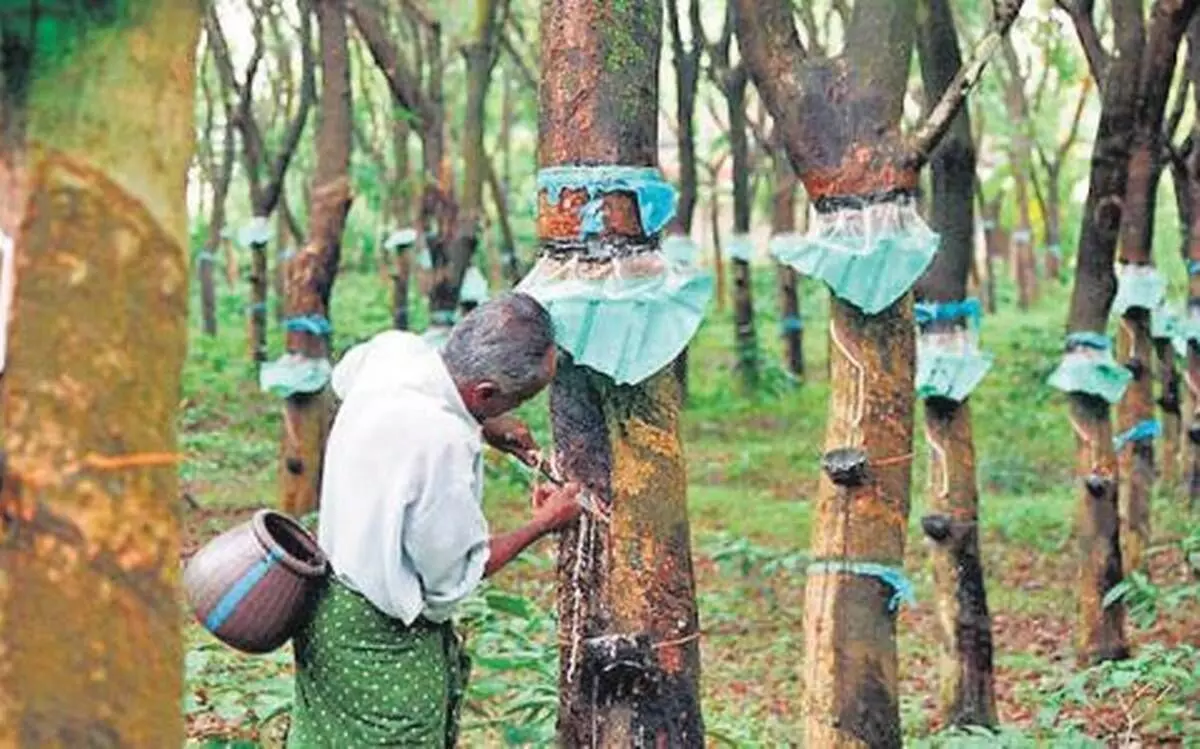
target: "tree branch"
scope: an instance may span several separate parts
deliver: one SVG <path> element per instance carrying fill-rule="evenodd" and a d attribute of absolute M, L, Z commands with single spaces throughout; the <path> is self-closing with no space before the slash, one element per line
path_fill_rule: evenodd
<path fill-rule="evenodd" d="M 1088 93 L 1092 85 L 1090 79 L 1085 79 L 1073 115 L 1066 139 L 1058 147 L 1055 154 L 1054 165 L 1056 169 L 1061 167 L 1069 152 L 1073 147 L 1077 139 L 1083 112 L 1085 108 Z"/>
<path fill-rule="evenodd" d="M 1098 87 L 1101 87 L 1109 65 L 1110 59 L 1102 44 L 1101 37 L 1095 24 L 1093 12 L 1094 0 L 1056 0 L 1056 4 L 1070 16 L 1078 38 L 1084 51 L 1091 74 Z"/>
<path fill-rule="evenodd" d="M 423 119 L 426 113 L 419 80 L 405 63 L 392 39 L 382 17 L 376 8 L 370 7 L 368 0 L 348 0 L 347 5 L 351 17 L 377 66 L 383 74 L 394 97 L 399 105 Z"/>
<path fill-rule="evenodd" d="M 1006 3 L 996 5 L 998 15 L 994 17 L 988 30 L 977 44 L 968 62 L 959 71 L 924 121 L 911 136 L 905 161 L 908 166 L 918 168 L 925 163 L 931 151 L 949 128 L 971 89 L 978 81 L 989 60 L 1019 15 L 1023 0 L 1011 0 Z"/>
<path fill-rule="evenodd" d="M 538 87 L 538 78 L 532 67 L 521 55 L 506 28 L 501 35 L 501 45 L 503 49 L 514 64 L 517 72 L 523 83 L 530 90 L 537 93 Z"/>
<path fill-rule="evenodd" d="M 264 203 L 268 206 L 274 206 L 280 195 L 287 169 L 296 150 L 307 121 L 309 111 L 316 97 L 315 76 L 316 63 L 313 54 L 311 34 L 311 13 L 306 2 L 300 2 L 300 38 L 302 74 L 299 105 L 295 116 L 290 123 L 285 135 L 282 146 L 276 157 L 269 173 L 263 196 Z"/>

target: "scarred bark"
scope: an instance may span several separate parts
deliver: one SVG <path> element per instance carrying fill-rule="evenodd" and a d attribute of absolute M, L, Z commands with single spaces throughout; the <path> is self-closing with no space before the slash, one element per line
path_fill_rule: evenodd
<path fill-rule="evenodd" d="M 899 126 L 915 28 L 916 0 L 861 0 L 855 4 L 847 29 L 845 54 L 832 60 L 805 59 L 787 0 L 736 0 L 738 47 L 779 130 L 794 168 L 814 201 L 835 197 L 860 197 L 914 190 L 921 165 L 947 129 L 990 52 L 1013 21 L 1021 3 L 1005 3 L 976 56 L 953 77 L 943 95 L 911 138 L 902 137 Z M 826 436 L 825 473 L 818 488 L 811 553 L 816 560 L 880 563 L 894 568 L 902 566 L 911 482 L 914 337 L 911 293 L 874 316 L 835 298 L 831 318 L 831 404 Z M 864 575 L 827 573 L 810 576 L 806 584 L 804 678 L 806 690 L 804 744 L 812 747 L 901 746 L 897 688 L 896 621 L 887 604 L 895 591 L 879 580 Z"/>
<path fill-rule="evenodd" d="M 180 711 L 183 654 L 180 626 L 177 408 L 185 355 L 188 282 L 186 178 L 194 143 L 194 79 L 201 8 L 195 3 L 132 1 L 84 4 L 7 3 L 0 19 L 0 231 L 14 241 L 16 282 L 9 321 L 7 357 L 0 396 L 3 442 L 0 501 L 0 745 L 13 747 L 180 746 L 185 738 Z"/>
<path fill-rule="evenodd" d="M 946 725 L 994 725 L 998 721 L 993 674 L 993 641 L 979 545 L 979 503 L 969 403 L 935 398 L 925 400 L 925 436 L 930 449 L 929 512 L 922 520 L 923 529 L 934 546 L 933 562 L 940 630 L 940 711 Z M 974 245 L 974 193 L 976 160 L 968 110 L 963 108 L 942 143 L 931 156 L 932 188 L 931 227 L 942 236 L 939 252 L 915 291 L 920 299 L 935 302 L 955 302 L 965 298 Z M 926 13 L 917 38 L 924 89 L 930 98 L 938 97 L 962 62 L 949 0 L 925 0 Z M 963 328 L 966 321 L 957 321 L 949 327 Z"/>
<path fill-rule="evenodd" d="M 286 283 L 288 317 L 313 316 L 328 318 L 330 299 L 341 255 L 341 240 L 352 199 L 349 178 L 352 110 L 345 0 L 312 0 L 320 39 L 322 91 L 316 142 L 317 158 L 311 193 L 309 239 L 288 265 Z M 299 517 L 318 508 L 323 453 L 332 415 L 332 400 L 327 387 L 313 395 L 293 395 L 286 399 L 281 447 L 280 479 L 283 511 Z M 287 333 L 287 351 L 311 358 L 327 358 L 331 355 L 329 336 L 290 328 Z"/>
<path fill-rule="evenodd" d="M 679 432 L 679 391 L 670 368 L 635 386 L 616 386 L 609 378 L 564 360 L 551 389 L 551 413 L 558 464 L 565 475 L 590 487 L 612 518 L 605 524 L 587 516 L 562 536 L 559 553 L 559 607 L 561 667 L 558 733 L 561 746 L 626 747 L 703 747 L 704 742 L 699 703 L 699 635 L 686 506 L 686 477 Z M 542 76 L 538 165 L 590 164 L 651 165 L 655 163 L 661 6 L 657 3 L 602 5 L 584 0 L 542 0 Z M 539 237 L 544 241 L 574 235 L 579 219 L 566 207 L 582 205 L 583 192 L 567 190 L 556 205 L 539 196 Z M 617 192 L 605 198 L 606 233 L 638 237 L 642 232 L 633 196 Z"/>

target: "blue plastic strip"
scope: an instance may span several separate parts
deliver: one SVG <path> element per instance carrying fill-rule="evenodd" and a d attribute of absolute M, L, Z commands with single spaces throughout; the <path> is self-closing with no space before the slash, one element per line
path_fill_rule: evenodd
<path fill-rule="evenodd" d="M 646 235 L 655 235 L 662 231 L 675 214 L 678 193 L 675 187 L 664 181 L 656 167 L 604 166 L 561 166 L 542 169 L 537 174 L 537 192 L 545 190 L 549 201 L 557 205 L 564 190 L 587 190 L 589 200 L 581 210 L 580 237 L 599 234 L 604 231 L 603 194 L 615 192 L 632 192 L 636 195 L 642 228 Z"/>
<path fill-rule="evenodd" d="M 216 254 L 210 251 L 201 251 L 197 253 L 196 258 L 198 263 L 214 263 L 216 260 Z"/>
<path fill-rule="evenodd" d="M 982 306 L 977 298 L 968 298 L 957 302 L 917 302 L 914 307 L 916 322 L 920 325 L 925 325 L 935 322 L 947 322 L 962 319 L 968 319 L 972 321 L 978 326 L 982 317 Z"/>
<path fill-rule="evenodd" d="M 246 311 L 251 313 L 256 312 L 263 311 L 265 312 L 267 306 L 265 302 L 258 303 L 252 304 L 246 306 Z"/>
<path fill-rule="evenodd" d="M 1200 260 L 1189 260 L 1187 263 L 1187 271 L 1189 275 L 1200 275 Z"/>
<path fill-rule="evenodd" d="M 1088 331 L 1069 333 L 1066 339 L 1066 344 L 1067 348 L 1084 347 L 1101 351 L 1105 351 L 1111 349 L 1111 343 L 1109 338 L 1103 334 Z"/>
<path fill-rule="evenodd" d="M 799 332 L 804 329 L 803 320 L 797 316 L 789 316 L 783 318 L 780 322 L 780 326 L 783 332 L 787 333 L 794 332 Z"/>
<path fill-rule="evenodd" d="M 888 604 L 889 612 L 895 612 L 902 602 L 915 603 L 916 599 L 912 583 L 900 568 L 869 562 L 859 562 L 843 560 L 825 560 L 811 562 L 807 569 L 807 575 L 822 574 L 851 574 L 877 578 L 895 591 Z"/>
<path fill-rule="evenodd" d="M 1120 451 L 1127 443 L 1151 440 L 1161 436 L 1161 424 L 1156 420 L 1151 419 L 1142 421 L 1124 432 L 1113 438 L 1114 449 Z"/>
<path fill-rule="evenodd" d="M 246 572 L 222 597 L 206 618 L 204 624 L 208 630 L 215 633 L 235 612 L 242 601 L 251 591 L 281 559 L 275 549 L 271 547 L 268 551 L 267 556 Z"/>
<path fill-rule="evenodd" d="M 430 312 L 430 324 L 438 326 L 452 326 L 455 322 L 455 312 L 446 310 L 435 310 Z"/>
<path fill-rule="evenodd" d="M 305 332 L 319 336 L 328 335 L 333 331 L 330 323 L 324 316 L 318 315 L 305 315 L 286 318 L 284 324 L 286 330 L 296 332 Z"/>

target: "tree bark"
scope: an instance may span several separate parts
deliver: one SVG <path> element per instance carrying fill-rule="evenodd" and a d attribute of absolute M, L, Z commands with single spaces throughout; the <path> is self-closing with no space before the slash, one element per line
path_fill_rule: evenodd
<path fill-rule="evenodd" d="M 0 394 L 3 445 L 0 526 L 0 746 L 180 746 L 185 736 L 179 706 L 182 683 L 179 553 L 177 408 L 187 340 L 188 279 L 186 178 L 195 138 L 195 73 L 200 14 L 199 4 L 131 0 L 121 3 L 62 4 L 7 3 L 0 33 L 0 232 L 13 242 L 15 283 L 8 321 L 6 362 Z"/>
<path fill-rule="evenodd" d="M 998 721 L 993 674 L 993 640 L 979 545 L 979 502 L 969 401 L 959 403 L 939 397 L 925 400 L 925 432 L 931 455 L 929 513 L 922 519 L 923 530 L 934 546 L 933 563 L 939 624 L 940 713 L 946 725 L 994 726 Z M 965 299 L 974 246 L 974 195 L 976 159 L 968 110 L 964 107 L 931 159 L 932 181 L 931 227 L 943 238 L 937 255 L 915 292 L 920 299 L 933 302 L 956 302 Z M 917 39 L 923 86 L 930 100 L 939 97 L 962 64 L 952 12 L 948 0 L 925 0 L 925 11 Z M 965 328 L 965 321 L 955 321 L 949 328 Z"/>
<path fill-rule="evenodd" d="M 686 475 L 679 432 L 679 389 L 669 368 L 635 386 L 616 386 L 610 378 L 567 361 L 561 362 L 551 393 L 551 414 L 558 465 L 566 476 L 589 487 L 610 519 L 605 523 L 588 516 L 562 535 L 559 552 L 559 605 L 561 667 L 558 729 L 559 745 L 603 747 L 704 747 L 704 733 L 700 711 L 698 625 L 686 503 Z M 654 165 L 657 153 L 658 77 L 662 13 L 659 3 L 598 4 L 584 0 L 542 0 L 539 167 L 572 164 Z M 539 198 L 538 234 L 543 243 L 574 236 L 582 191 L 566 190 L 555 205 L 543 193 Z M 605 236 L 623 235 L 645 242 L 635 200 L 627 193 L 613 193 L 604 198 Z"/>
<path fill-rule="evenodd" d="M 798 274 L 791 266 L 781 263 L 776 264 L 779 311 L 781 324 L 781 335 L 784 345 L 784 362 L 787 371 L 795 377 L 803 378 L 804 368 L 802 321 L 797 290 Z M 774 155 L 775 186 L 773 199 L 772 232 L 776 235 L 796 232 L 796 193 L 798 181 L 782 149 L 777 149 Z"/>
<path fill-rule="evenodd" d="M 316 147 L 317 157 L 310 200 L 308 240 L 288 266 L 286 282 L 288 319 L 309 315 L 328 319 L 330 300 L 340 260 L 342 235 L 352 199 L 349 178 L 352 119 L 352 110 L 345 0 L 311 0 L 317 20 L 321 60 L 321 92 Z M 283 510 L 297 517 L 315 510 L 318 506 L 324 449 L 332 415 L 332 398 L 327 386 L 317 393 L 289 396 L 285 403 L 281 449 L 280 480 Z M 331 353 L 329 335 L 288 328 L 287 351 L 312 359 L 328 359 Z"/>
<path fill-rule="evenodd" d="M 412 216 L 412 188 L 410 182 L 409 155 L 408 151 L 410 130 L 407 120 L 397 117 L 392 122 L 391 132 L 395 170 L 391 215 L 395 223 L 393 229 L 407 228 L 411 226 Z M 396 252 L 392 262 L 393 306 L 393 327 L 398 330 L 409 330 L 409 291 L 413 248 L 409 247 Z"/>

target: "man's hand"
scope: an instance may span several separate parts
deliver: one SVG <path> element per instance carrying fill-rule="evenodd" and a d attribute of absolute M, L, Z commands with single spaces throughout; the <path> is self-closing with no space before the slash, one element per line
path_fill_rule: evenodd
<path fill-rule="evenodd" d="M 535 487 L 532 499 L 534 510 L 534 523 L 548 532 L 558 531 L 570 525 L 578 519 L 583 510 L 578 498 L 582 488 L 579 484 L 572 482 L 560 487 L 544 484 Z"/>
<path fill-rule="evenodd" d="M 512 455 L 531 467 L 537 467 L 539 458 L 539 447 L 526 425 L 515 417 L 506 414 L 490 419 L 482 423 L 482 435 L 485 441 L 494 448 Z"/>

